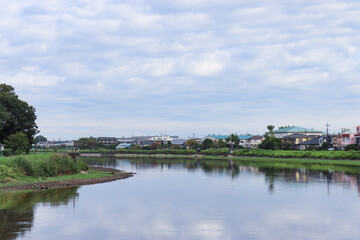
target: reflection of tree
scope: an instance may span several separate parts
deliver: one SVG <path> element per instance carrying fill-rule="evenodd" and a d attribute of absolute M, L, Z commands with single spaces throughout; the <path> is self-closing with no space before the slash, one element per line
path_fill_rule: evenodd
<path fill-rule="evenodd" d="M 31 229 L 34 217 L 34 206 L 38 203 L 50 203 L 51 206 L 67 205 L 71 199 L 75 199 L 78 187 L 72 188 L 55 189 L 38 192 L 9 192 L 0 194 L 0 239 L 14 239 L 24 234 Z"/>
<path fill-rule="evenodd" d="M 318 164 L 292 163 L 288 163 L 267 161 L 248 161 L 236 160 L 232 161 L 224 160 L 183 159 L 179 158 L 170 159 L 162 158 L 133 158 L 129 159 L 125 159 L 132 165 L 139 169 L 158 168 L 162 170 L 165 168 L 171 168 L 186 169 L 189 171 L 196 171 L 197 169 L 201 169 L 207 174 L 222 174 L 231 176 L 234 180 L 241 172 L 250 172 L 253 174 L 265 174 L 265 179 L 269 186 L 269 191 L 273 192 L 275 188 L 276 180 L 280 179 L 286 182 L 317 182 L 322 181 L 343 183 L 344 186 L 354 186 L 358 187 L 360 172 L 360 167 Z M 87 163 L 100 165 L 103 166 L 116 166 L 116 158 L 83 158 Z M 359 188 L 359 195 L 360 193 L 360 186 Z"/>
<path fill-rule="evenodd" d="M 95 165 L 105 167 L 111 167 L 113 168 L 117 166 L 116 158 L 114 157 L 81 157 L 80 159 L 87 163 L 89 165 Z"/>
<path fill-rule="evenodd" d="M 19 236 L 21 236 L 27 231 L 31 229 L 33 221 L 33 209 L 24 211 L 4 210 L 0 210 L 0 239 L 6 240 L 15 239 Z"/>

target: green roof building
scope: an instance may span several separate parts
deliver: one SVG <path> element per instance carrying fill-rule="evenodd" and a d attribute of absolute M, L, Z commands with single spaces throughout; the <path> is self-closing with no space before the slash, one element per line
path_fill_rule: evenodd
<path fill-rule="evenodd" d="M 314 136 L 321 136 L 323 132 L 321 131 L 295 126 L 291 127 L 288 127 L 276 130 L 274 130 L 274 136 L 278 138 L 282 138 L 288 135 L 296 133 L 299 134 L 309 135 Z"/>

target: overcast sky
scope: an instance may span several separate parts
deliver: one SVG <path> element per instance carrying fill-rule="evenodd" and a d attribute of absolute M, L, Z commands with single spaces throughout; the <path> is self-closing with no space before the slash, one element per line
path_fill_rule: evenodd
<path fill-rule="evenodd" d="M 10 1 L 0 0 L 0 81 L 14 86 L 18 96 L 36 108 L 40 133 L 50 139 L 75 139 L 86 136 L 120 136 L 168 134 L 183 136 L 195 135 L 200 136 L 210 133 L 242 133 L 263 134 L 267 125 L 294 125 L 325 130 L 325 124 L 329 121 L 331 131 L 338 132 L 343 127 L 355 128 L 360 122 L 359 104 L 360 100 L 360 1 L 316 0 L 186 0 L 170 1 L 166 0 L 128 1 L 94 0 L 14 0 Z"/>

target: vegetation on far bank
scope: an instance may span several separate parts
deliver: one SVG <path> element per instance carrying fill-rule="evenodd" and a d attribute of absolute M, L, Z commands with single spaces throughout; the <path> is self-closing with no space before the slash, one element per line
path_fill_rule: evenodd
<path fill-rule="evenodd" d="M 304 158 L 327 159 L 343 159 L 360 160 L 360 151 L 351 150 L 351 151 L 308 151 L 280 150 L 275 150 L 253 149 L 239 149 L 233 151 L 232 156 L 247 156 L 258 157 L 281 158 Z M 91 153 L 114 154 L 140 154 L 149 155 L 162 154 L 185 155 L 190 155 L 199 154 L 209 156 L 224 156 L 228 154 L 228 148 L 212 148 L 204 150 L 198 151 L 192 149 L 158 149 L 154 150 L 132 149 L 123 149 L 113 150 L 107 149 L 85 150 L 79 150 L 79 153 Z M 51 149 L 39 149 L 35 152 L 54 152 L 55 150 Z M 56 150 L 58 152 L 67 152 L 67 150 Z"/>

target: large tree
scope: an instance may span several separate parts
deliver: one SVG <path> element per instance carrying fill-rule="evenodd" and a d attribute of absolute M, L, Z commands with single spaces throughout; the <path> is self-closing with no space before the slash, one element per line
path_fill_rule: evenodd
<path fill-rule="evenodd" d="M 34 143 L 33 142 L 34 137 L 38 132 L 38 128 L 36 124 L 36 116 L 34 107 L 30 106 L 24 101 L 20 100 L 18 96 L 16 95 L 13 87 L 9 85 L 5 84 L 0 84 L 0 142 L 2 142 L 8 137 L 13 134 L 20 132 L 24 133 L 28 139 L 30 144 Z"/>

